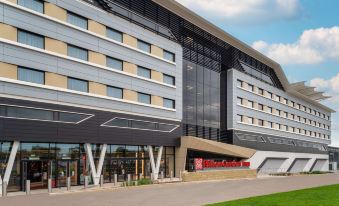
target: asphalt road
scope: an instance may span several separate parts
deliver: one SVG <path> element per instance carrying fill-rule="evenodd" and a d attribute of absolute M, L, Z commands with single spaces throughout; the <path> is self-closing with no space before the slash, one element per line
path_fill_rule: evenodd
<path fill-rule="evenodd" d="M 57 206 L 111 206 L 115 205 L 124 206 L 178 206 L 204 205 L 205 204 L 254 196 L 314 187 L 333 184 L 339 184 L 339 174 L 329 174 L 325 175 L 317 175 L 303 176 L 285 177 L 263 178 L 256 179 L 200 182 L 186 183 L 176 183 L 114 189 L 109 189 L 98 191 L 68 193 L 66 194 L 43 194 L 27 196 L 20 196 L 0 198 L 0 206 L 17 206 L 21 205 L 28 206 L 38 206 L 42 205 Z"/>

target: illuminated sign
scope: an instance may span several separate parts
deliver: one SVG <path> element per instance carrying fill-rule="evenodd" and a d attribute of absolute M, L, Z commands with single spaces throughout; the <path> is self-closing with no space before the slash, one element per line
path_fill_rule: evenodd
<path fill-rule="evenodd" d="M 207 159 L 206 160 L 201 158 L 195 158 L 194 160 L 195 168 L 196 170 L 213 169 L 221 169 L 226 168 L 224 169 L 237 168 L 249 168 L 250 166 L 250 162 L 238 162 L 234 161 L 218 160 L 219 161 Z"/>

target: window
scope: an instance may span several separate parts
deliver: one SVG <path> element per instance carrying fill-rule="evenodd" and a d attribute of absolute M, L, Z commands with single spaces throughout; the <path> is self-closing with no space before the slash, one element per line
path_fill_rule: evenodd
<path fill-rule="evenodd" d="M 238 87 L 242 88 L 243 86 L 243 81 L 239 80 L 237 80 L 237 87 Z M 324 116 L 324 118 L 325 118 L 325 117 Z"/>
<path fill-rule="evenodd" d="M 243 103 L 243 99 L 239 97 L 237 99 L 237 103 L 238 105 L 242 105 Z"/>
<path fill-rule="evenodd" d="M 138 49 L 139 49 L 145 52 L 150 53 L 151 53 L 151 45 L 148 43 L 141 40 L 138 40 L 137 45 Z"/>
<path fill-rule="evenodd" d="M 287 112 L 282 112 L 282 117 L 287 118 L 288 114 Z"/>
<path fill-rule="evenodd" d="M 107 59 L 107 67 L 122 71 L 123 69 L 123 61 L 110 57 L 105 58 Z"/>
<path fill-rule="evenodd" d="M 285 98 L 283 98 L 283 102 L 284 104 L 288 104 L 288 100 Z"/>
<path fill-rule="evenodd" d="M 107 86 L 107 96 L 120 99 L 123 99 L 123 90 L 124 89 L 115 87 L 109 86 Z"/>
<path fill-rule="evenodd" d="M 273 122 L 268 121 L 270 122 L 268 122 L 268 127 L 271 128 L 273 128 Z"/>
<path fill-rule="evenodd" d="M 68 56 L 79 59 L 86 61 L 88 61 L 88 50 L 77 47 L 76 46 L 68 45 Z"/>
<path fill-rule="evenodd" d="M 301 107 L 301 105 L 299 104 L 297 104 L 297 109 L 300 109 Z"/>
<path fill-rule="evenodd" d="M 267 92 L 268 96 L 268 98 L 273 99 L 273 93 L 269 92 Z"/>
<path fill-rule="evenodd" d="M 264 110 L 264 105 L 262 104 L 258 104 L 258 109 L 262 111 Z"/>
<path fill-rule="evenodd" d="M 163 74 L 163 81 L 165 84 L 174 85 L 175 85 L 175 77 L 165 74 Z"/>
<path fill-rule="evenodd" d="M 285 131 L 288 131 L 288 126 L 287 125 L 283 125 L 283 128 L 281 128 Z"/>
<path fill-rule="evenodd" d="M 281 114 L 281 110 L 277 109 L 276 112 L 279 117 Z"/>
<path fill-rule="evenodd" d="M 258 90 L 258 94 L 260 95 L 264 95 L 264 90 L 260 88 Z"/>
<path fill-rule="evenodd" d="M 87 30 L 88 26 L 88 20 L 85 18 L 76 14 L 69 12 L 67 14 L 67 22 L 71 24 Z"/>
<path fill-rule="evenodd" d="M 292 101 L 291 102 L 292 107 L 295 107 L 295 103 L 296 102 Z"/>
<path fill-rule="evenodd" d="M 68 80 L 68 89 L 82 92 L 88 92 L 88 81 L 72 78 L 69 77 Z"/>
<path fill-rule="evenodd" d="M 264 126 L 264 121 L 260 119 L 258 121 L 258 125 L 260 126 Z"/>
<path fill-rule="evenodd" d="M 237 115 L 237 122 L 243 122 L 243 116 L 241 115 Z"/>
<path fill-rule="evenodd" d="M 44 5 L 43 1 L 37 0 L 18 0 L 18 5 L 25 7 L 40 13 L 44 13 Z"/>
<path fill-rule="evenodd" d="M 42 49 L 44 49 L 44 38 L 43 36 L 28 32 L 20 30 L 18 30 L 18 42 L 24 44 L 35 47 Z"/>
<path fill-rule="evenodd" d="M 164 50 L 163 54 L 163 58 L 170 61 L 175 62 L 175 54 L 171 52 Z"/>
<path fill-rule="evenodd" d="M 271 113 L 273 112 L 273 108 L 272 107 L 268 107 L 268 112 Z"/>
<path fill-rule="evenodd" d="M 301 133 L 301 129 L 299 128 L 297 128 L 297 133 L 300 134 Z"/>
<path fill-rule="evenodd" d="M 175 101 L 173 100 L 164 98 L 163 101 L 163 106 L 167 108 L 175 109 Z"/>
<path fill-rule="evenodd" d="M 19 67 L 18 70 L 18 80 L 34 83 L 40 84 L 44 84 L 44 78 L 45 73 L 44 72 L 30 69 L 21 67 Z"/>
<path fill-rule="evenodd" d="M 142 93 L 138 93 L 138 102 L 146 104 L 151 104 L 151 95 L 146 94 Z"/>
<path fill-rule="evenodd" d="M 248 107 L 253 108 L 254 106 L 254 102 L 252 101 L 248 101 Z"/>
<path fill-rule="evenodd" d="M 248 84 L 248 90 L 253 92 L 254 90 L 254 86 L 250 84 Z"/>
<path fill-rule="evenodd" d="M 275 98 L 275 100 L 280 102 L 281 98 L 280 96 L 276 95 Z"/>
<path fill-rule="evenodd" d="M 254 124 L 254 119 L 252 117 L 248 117 L 248 123 L 250 124 Z"/>
<path fill-rule="evenodd" d="M 151 76 L 151 70 L 146 68 L 142 67 L 139 66 L 137 70 L 137 72 L 138 76 L 140 76 L 142 77 L 149 78 L 150 80 Z"/>
<path fill-rule="evenodd" d="M 295 119 L 295 115 L 293 114 L 291 114 L 291 119 L 294 120 Z"/>
<path fill-rule="evenodd" d="M 107 28 L 106 33 L 107 37 L 114 40 L 119 42 L 123 42 L 123 33 L 113 29 L 109 28 Z"/>

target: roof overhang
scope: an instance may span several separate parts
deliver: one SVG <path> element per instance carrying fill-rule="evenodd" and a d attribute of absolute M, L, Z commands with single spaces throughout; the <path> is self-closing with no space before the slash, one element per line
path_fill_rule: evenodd
<path fill-rule="evenodd" d="M 255 154 L 256 150 L 251 149 L 234 145 L 227 144 L 210 140 L 189 136 L 185 136 L 181 137 L 181 147 L 184 148 L 195 150 L 212 153 L 222 155 L 236 157 L 240 158 L 247 159 L 251 157 Z"/>

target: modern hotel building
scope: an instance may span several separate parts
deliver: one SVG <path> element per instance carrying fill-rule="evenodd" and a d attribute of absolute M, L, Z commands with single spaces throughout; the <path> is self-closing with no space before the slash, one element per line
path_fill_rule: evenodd
<path fill-rule="evenodd" d="M 331 141 L 331 114 L 333 110 L 318 102 L 327 97 L 302 83 L 289 83 L 280 65 L 213 25 L 173 0 L 0 0 L 0 173 L 3 181 L 7 182 L 9 191 L 24 190 L 26 180 L 30 180 L 32 189 L 46 188 L 48 178 L 52 179 L 53 188 L 65 186 L 67 177 L 71 177 L 72 186 L 84 184 L 84 177 L 88 175 L 94 184 L 98 184 L 102 174 L 105 182 L 112 182 L 114 174 L 118 174 L 118 181 L 124 181 L 128 174 L 134 179 L 153 176 L 156 180 L 160 172 L 169 178 L 172 172 L 176 177 L 184 170 L 195 171 L 194 158 L 250 162 L 250 168 L 265 173 L 328 170 L 328 155 L 327 148 Z"/>

